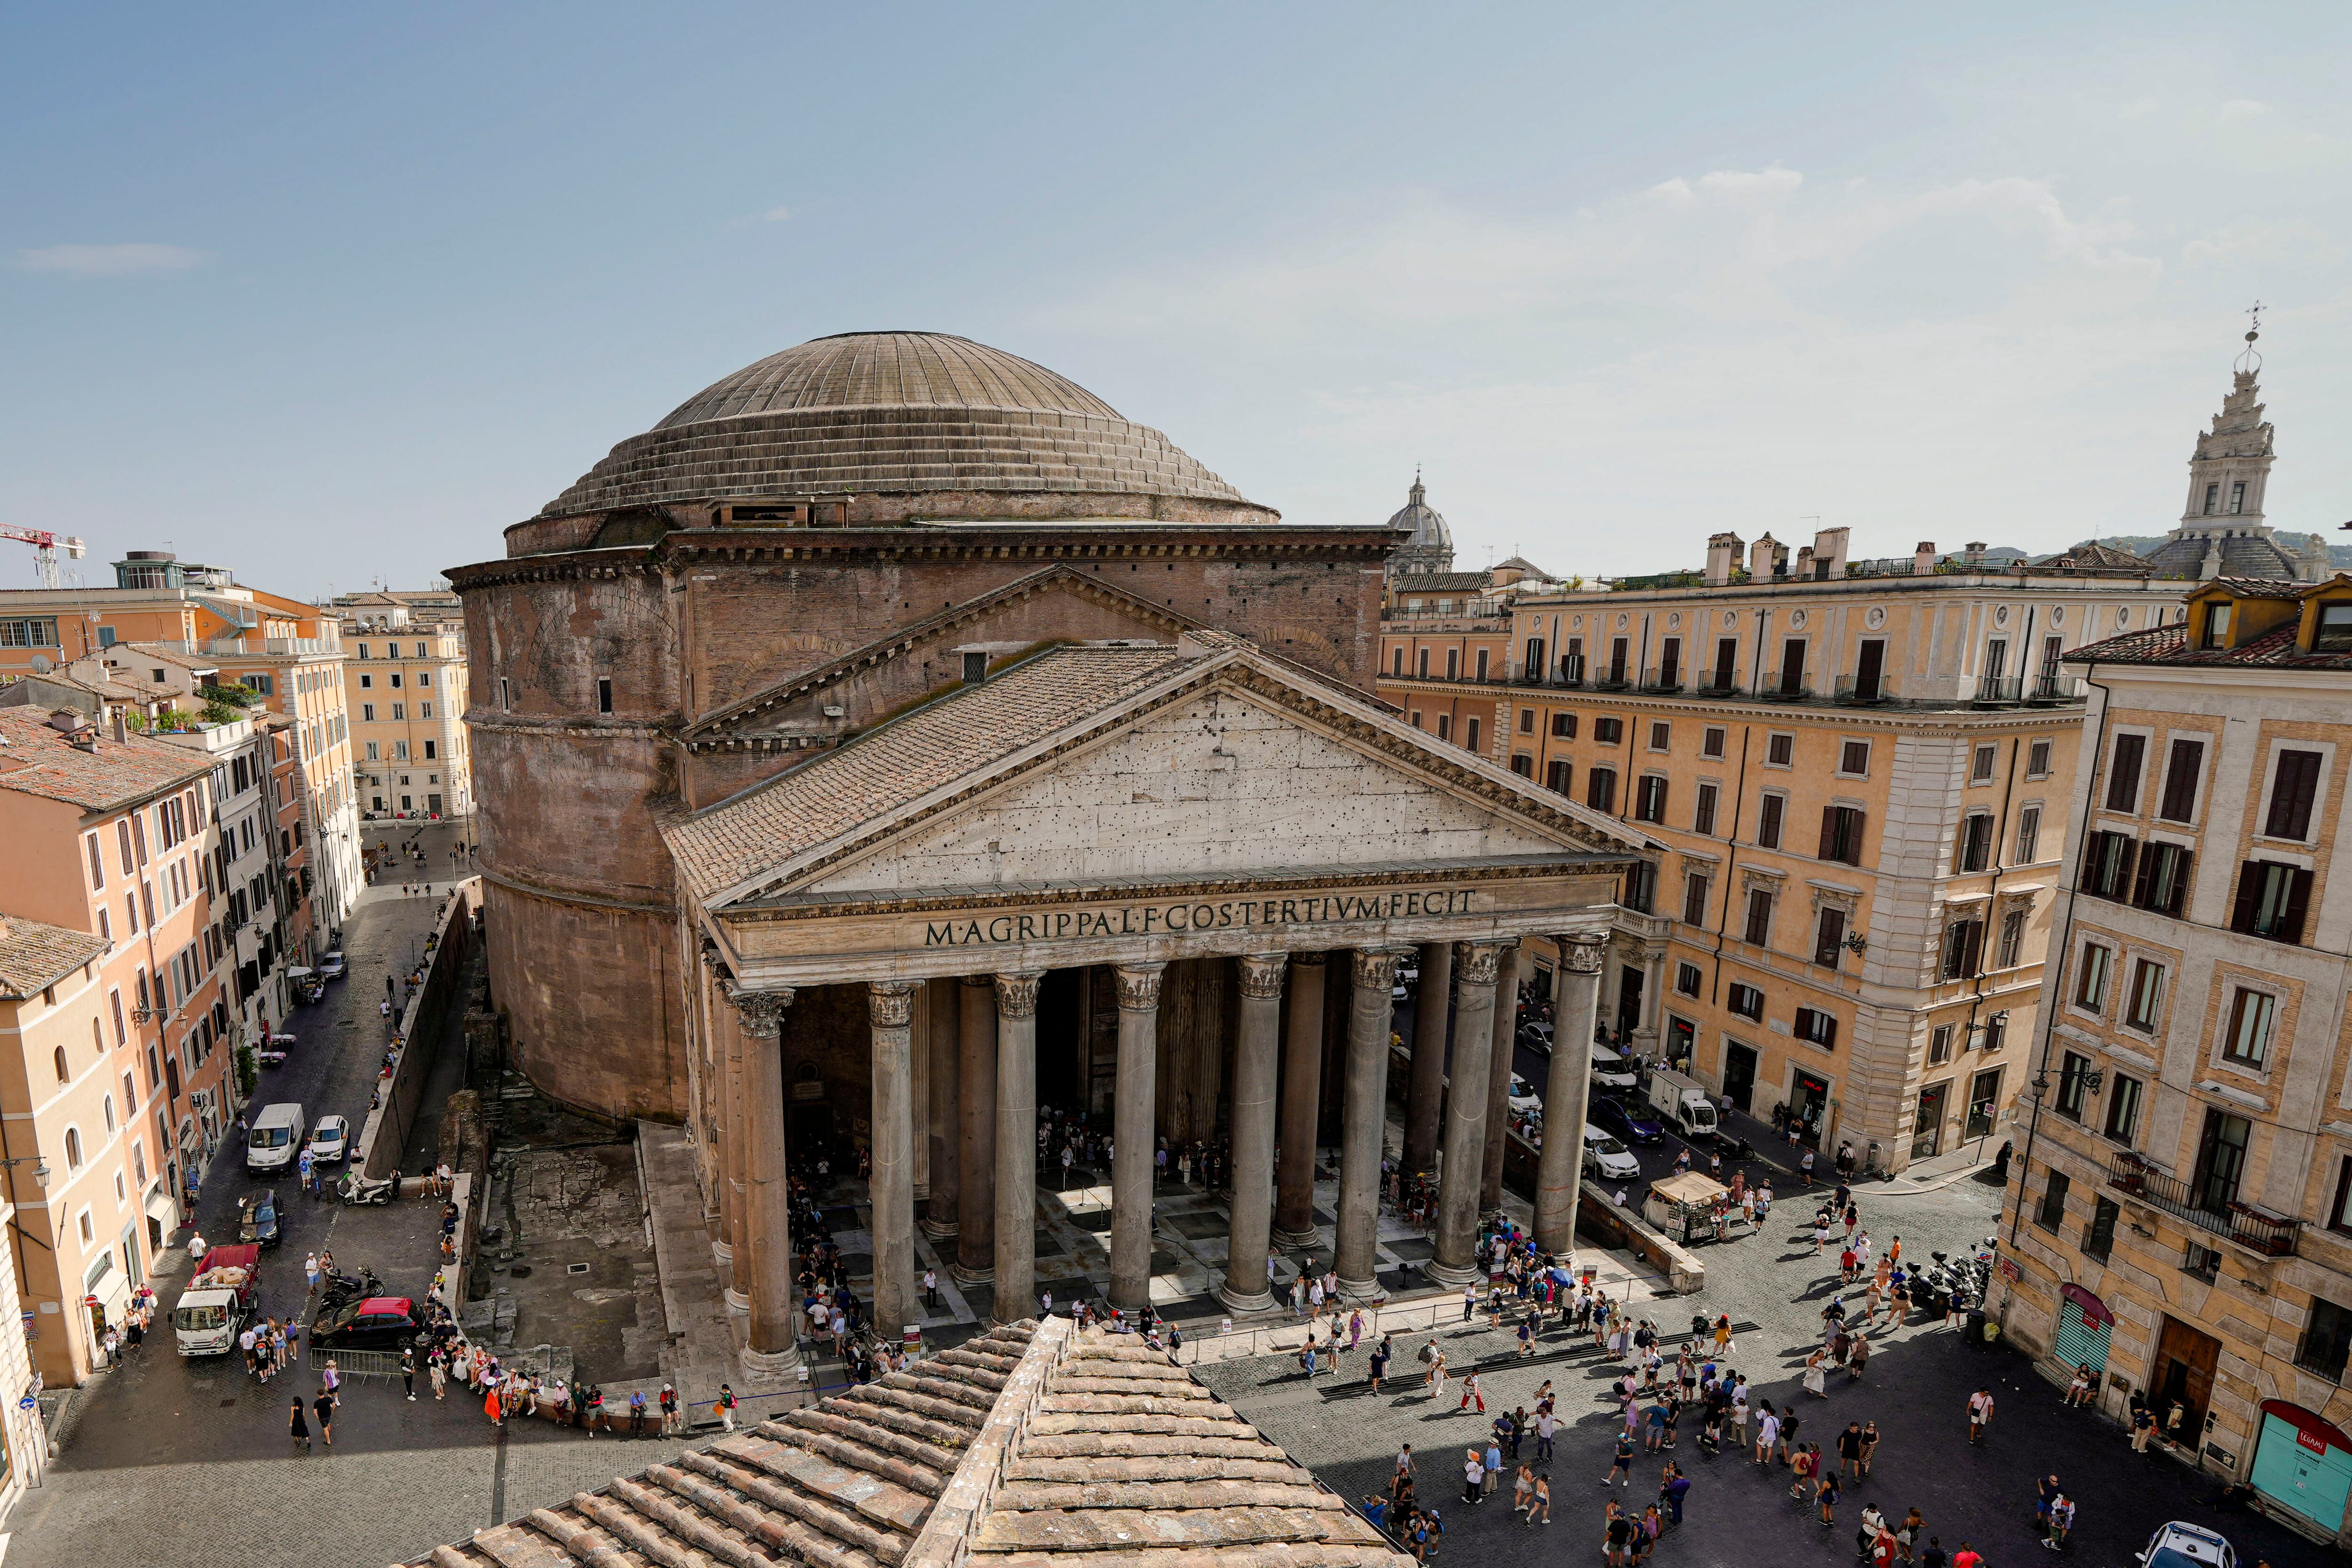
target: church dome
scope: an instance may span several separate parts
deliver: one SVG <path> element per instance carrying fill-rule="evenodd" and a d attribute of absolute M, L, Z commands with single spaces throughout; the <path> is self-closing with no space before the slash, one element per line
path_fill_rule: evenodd
<path fill-rule="evenodd" d="M 1409 493 L 1409 504 L 1391 516 L 1387 527 L 1411 531 L 1411 536 L 1399 549 L 1408 551 L 1442 553 L 1450 561 L 1454 551 L 1450 530 L 1444 517 L 1425 503 L 1425 487 L 1417 475 Z"/>
<path fill-rule="evenodd" d="M 1241 494 L 1154 429 L 1129 422 L 1104 401 L 1058 374 L 1015 355 L 952 334 L 870 331 L 816 339 L 746 366 L 691 396 L 646 433 L 625 441 L 543 510 L 545 517 L 743 497 L 931 491 L 1089 492 L 1244 503 Z"/>

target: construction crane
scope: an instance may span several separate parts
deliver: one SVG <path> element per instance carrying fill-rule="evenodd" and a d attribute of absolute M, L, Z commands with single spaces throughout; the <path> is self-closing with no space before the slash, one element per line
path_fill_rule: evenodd
<path fill-rule="evenodd" d="M 80 559 L 88 552 L 85 542 L 79 536 L 61 536 L 49 531 L 0 524 L 0 538 L 32 544 L 36 550 L 37 569 L 45 589 L 57 590 L 61 586 L 57 551 L 62 547 L 69 559 Z"/>

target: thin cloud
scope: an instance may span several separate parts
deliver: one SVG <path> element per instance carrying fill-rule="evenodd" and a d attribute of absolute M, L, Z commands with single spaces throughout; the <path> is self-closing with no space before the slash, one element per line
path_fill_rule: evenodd
<path fill-rule="evenodd" d="M 52 272 L 82 277 L 123 277 L 186 271 L 208 258 L 208 252 L 173 245 L 133 243 L 107 245 L 68 244 L 17 251 L 18 267 L 28 271 Z"/>
<path fill-rule="evenodd" d="M 763 221 L 773 223 L 787 221 L 793 216 L 792 209 L 783 205 L 778 205 L 768 210 L 761 215 Z"/>

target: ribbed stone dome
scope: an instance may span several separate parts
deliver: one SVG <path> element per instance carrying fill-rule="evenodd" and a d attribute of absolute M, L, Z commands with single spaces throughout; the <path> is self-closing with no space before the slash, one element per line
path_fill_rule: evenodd
<path fill-rule="evenodd" d="M 1239 502 L 1244 497 L 1153 428 L 1132 424 L 1099 398 L 1059 374 L 1015 355 L 946 333 L 877 332 L 821 338 L 761 360 L 696 394 L 646 434 L 624 442 L 542 511 L 546 516 L 747 496 L 983 490 L 1159 495 Z"/>

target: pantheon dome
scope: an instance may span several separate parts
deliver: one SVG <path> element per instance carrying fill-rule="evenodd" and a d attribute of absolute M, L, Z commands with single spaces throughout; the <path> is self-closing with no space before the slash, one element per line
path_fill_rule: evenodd
<path fill-rule="evenodd" d="M 892 331 L 844 334 L 817 339 L 757 362 L 692 395 L 646 433 L 624 441 L 541 511 L 544 517 L 716 501 L 743 497 L 978 492 L 1148 497 L 1248 506 L 1238 492 L 1155 429 L 1136 424 L 1069 379 L 1016 355 L 950 334 Z"/>

